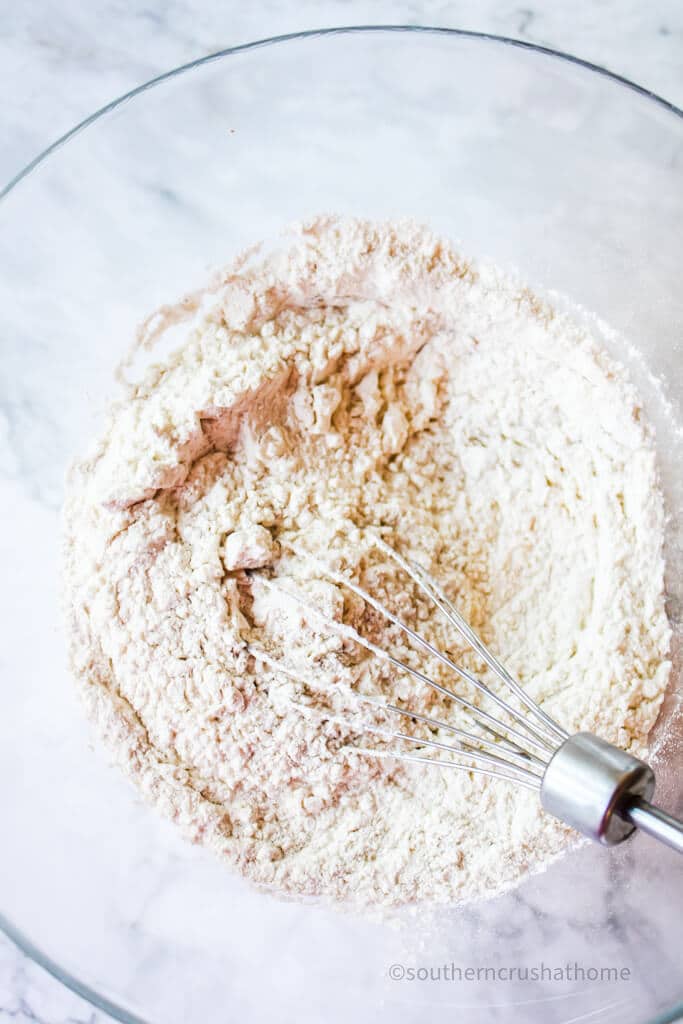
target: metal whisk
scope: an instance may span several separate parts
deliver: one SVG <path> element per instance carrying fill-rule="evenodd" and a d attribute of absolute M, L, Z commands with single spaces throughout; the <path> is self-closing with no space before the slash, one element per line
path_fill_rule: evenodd
<path fill-rule="evenodd" d="M 460 679 L 472 685 L 497 711 L 489 712 L 378 646 L 348 625 L 334 621 L 300 595 L 283 587 L 279 582 L 258 574 L 262 584 L 286 595 L 322 620 L 330 631 L 365 647 L 368 651 L 437 692 L 466 712 L 479 732 L 471 731 L 378 699 L 355 695 L 358 701 L 451 735 L 452 743 L 368 724 L 363 731 L 421 748 L 412 754 L 397 750 L 356 748 L 359 754 L 375 757 L 389 757 L 412 763 L 487 775 L 538 791 L 543 809 L 592 839 L 610 847 L 626 839 L 636 827 L 683 853 L 683 823 L 650 803 L 655 787 L 654 771 L 643 761 L 590 733 L 569 734 L 532 699 L 493 654 L 455 608 L 437 582 L 419 564 L 400 555 L 376 534 L 372 537 L 378 549 L 396 562 L 436 607 L 520 704 L 519 710 L 401 620 L 361 586 L 315 559 L 316 569 L 333 582 L 349 589 L 406 635 L 412 645 L 428 653 Z M 302 674 L 250 644 L 249 651 L 259 660 L 290 677 L 301 680 Z M 449 759 L 428 756 L 430 750 L 449 753 Z"/>

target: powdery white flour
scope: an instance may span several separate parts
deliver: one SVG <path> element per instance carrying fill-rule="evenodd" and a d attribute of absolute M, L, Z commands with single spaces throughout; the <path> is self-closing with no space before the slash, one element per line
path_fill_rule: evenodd
<path fill-rule="evenodd" d="M 253 252 L 225 270 L 206 290 L 158 313 L 143 326 L 137 348 L 153 348 L 173 325 L 180 335 L 176 350 L 146 370 L 113 407 L 105 435 L 70 474 L 66 507 L 65 571 L 72 664 L 89 714 L 109 749 L 151 803 L 255 882 L 291 893 L 371 903 L 465 900 L 503 890 L 559 855 L 573 834 L 541 811 L 537 795 L 481 776 L 363 756 L 350 747 L 399 748 L 362 730 L 362 724 L 389 725 L 381 709 L 359 710 L 352 693 L 379 697 L 453 723 L 465 720 L 451 702 L 327 629 L 317 615 L 282 593 L 289 590 L 480 704 L 481 698 L 410 647 L 400 633 L 349 591 L 322 578 L 316 557 L 360 583 L 468 668 L 487 674 L 425 600 L 373 543 L 376 533 L 425 566 L 530 693 L 568 730 L 591 730 L 641 754 L 667 682 L 669 630 L 663 604 L 662 511 L 652 439 L 627 376 L 581 327 L 490 267 L 473 264 L 418 226 L 320 218 L 297 228 L 284 248 L 263 256 Z M 249 652 L 246 644 L 290 666 L 296 680 Z"/>

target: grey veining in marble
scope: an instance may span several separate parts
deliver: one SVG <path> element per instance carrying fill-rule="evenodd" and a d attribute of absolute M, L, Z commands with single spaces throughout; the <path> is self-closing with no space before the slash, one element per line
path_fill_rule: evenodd
<path fill-rule="evenodd" d="M 399 23 L 443 25 L 512 36 L 565 51 L 608 67 L 683 107 L 683 12 L 676 0 L 660 0 L 646 5 L 638 0 L 614 0 L 578 6 L 567 0 L 529 4 L 503 0 L 457 0 L 400 2 L 348 0 L 266 0 L 258 4 L 188 0 L 130 5 L 108 0 L 90 4 L 74 0 L 4 4 L 0 40 L 0 139 L 0 184 L 9 178 L 28 160 L 92 110 L 164 70 L 227 46 L 281 33 L 342 24 Z M 104 1024 L 105 1018 L 24 957 L 5 939 L 0 937 L 0 1020 L 46 1024 Z M 639 957 L 660 955 L 648 947 L 652 936 L 646 919 L 638 916 L 636 929 L 627 937 L 614 935 L 614 949 L 628 950 L 634 964 Z M 519 917 L 510 924 L 510 940 L 527 916 L 534 915 L 552 956 L 553 926 L 533 904 L 533 890 L 519 899 Z M 20 445 L 7 446 L 14 463 L 0 468 L 7 477 L 18 476 L 23 456 Z M 140 887 L 140 915 L 164 917 L 163 901 L 151 909 Z M 21 417 L 32 419 L 30 406 L 19 404 L 11 419 L 12 428 L 21 433 Z M 447 987 L 434 988 L 434 1006 L 442 1011 L 449 1006 Z M 47 509 L 55 503 L 55 489 L 48 477 L 41 499 Z M 617 895 L 610 887 L 603 908 L 607 920 Z M 579 925 L 586 910 L 578 898 L 571 905 Z M 148 879 L 158 867 L 152 863 L 141 866 Z M 42 439 L 49 447 L 50 431 L 48 422 Z M 435 960 L 436 939 L 428 960 Z M 0 416 L 0 429 L 11 421 Z M 620 869 L 626 872 L 627 855 Z"/>

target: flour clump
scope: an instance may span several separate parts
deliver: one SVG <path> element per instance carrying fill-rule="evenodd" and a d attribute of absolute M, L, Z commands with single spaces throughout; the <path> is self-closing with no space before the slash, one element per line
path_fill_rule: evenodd
<path fill-rule="evenodd" d="M 288 893 L 378 904 L 472 899 L 504 890 L 557 857 L 573 839 L 568 829 L 542 813 L 535 794 L 480 776 L 365 757 L 352 748 L 386 743 L 363 733 L 363 723 L 383 724 L 381 710 L 358 711 L 357 695 L 381 699 L 460 725 L 459 708 L 321 623 L 316 608 L 451 686 L 457 685 L 361 599 L 317 572 L 318 559 L 362 585 L 472 672 L 483 667 L 372 541 L 378 535 L 431 571 L 466 618 L 539 703 L 568 731 L 588 730 L 642 755 L 667 682 L 669 633 L 663 598 L 663 514 L 651 434 L 630 381 L 583 327 L 495 269 L 469 261 L 427 230 L 408 222 L 382 224 L 325 217 L 300 225 L 280 248 L 238 259 L 202 291 L 152 316 L 142 327 L 137 352 L 152 351 L 172 327 L 180 336 L 174 352 L 147 367 L 112 408 L 105 433 L 70 473 L 65 513 L 65 573 L 71 662 L 89 715 L 109 749 L 149 801 L 254 882 Z M 457 683 L 458 692 L 479 704 L 482 696 Z"/>

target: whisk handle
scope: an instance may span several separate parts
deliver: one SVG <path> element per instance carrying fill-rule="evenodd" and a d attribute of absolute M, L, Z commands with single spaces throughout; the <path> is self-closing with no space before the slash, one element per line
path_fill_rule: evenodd
<path fill-rule="evenodd" d="M 640 830 L 655 838 L 677 851 L 683 853 L 683 822 L 645 800 L 641 798 L 635 798 L 631 804 L 622 810 L 622 815 Z"/>
<path fill-rule="evenodd" d="M 683 823 L 650 803 L 655 787 L 655 774 L 648 765 L 636 757 L 589 733 L 579 733 L 569 737 L 556 751 L 546 768 L 541 787 L 541 803 L 547 811 L 592 839 L 608 846 L 622 842 L 637 828 L 678 851 L 683 853 Z"/>

